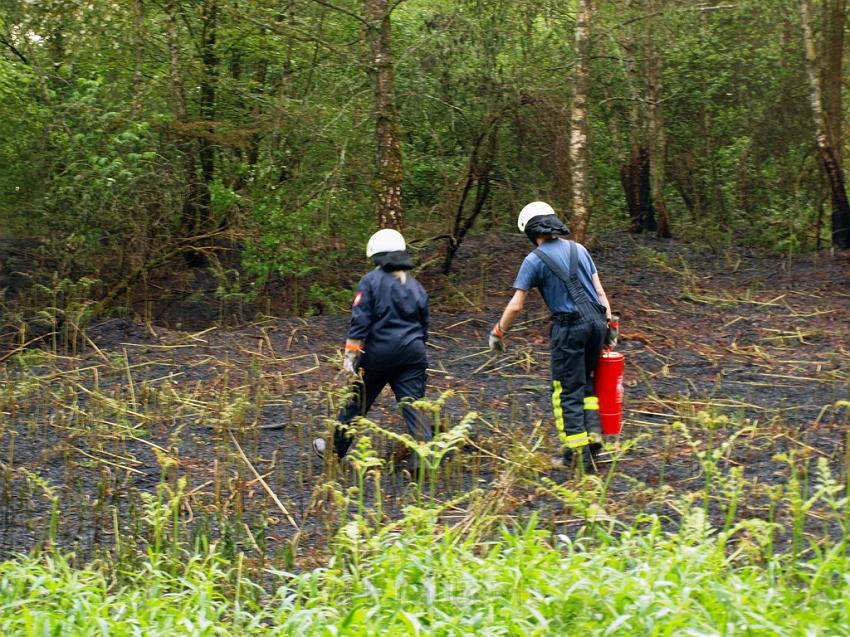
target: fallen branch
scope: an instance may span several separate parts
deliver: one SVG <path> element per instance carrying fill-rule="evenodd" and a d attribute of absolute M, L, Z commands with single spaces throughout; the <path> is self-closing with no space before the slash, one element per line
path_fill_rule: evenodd
<path fill-rule="evenodd" d="M 3 362 L 10 358 L 16 354 L 21 352 L 34 343 L 47 337 L 57 334 L 55 331 L 53 332 L 49 332 L 43 335 L 34 338 L 28 341 L 14 349 L 0 356 L 0 362 Z"/>
<path fill-rule="evenodd" d="M 222 246 L 196 246 L 195 242 L 223 235 L 220 231 L 210 233 L 181 240 L 179 245 L 150 259 L 134 270 L 129 273 L 110 289 L 108 293 L 92 307 L 91 315 L 95 316 L 101 315 L 123 292 L 129 288 L 144 274 L 167 263 L 178 256 L 186 253 L 221 250 L 227 249 Z"/>

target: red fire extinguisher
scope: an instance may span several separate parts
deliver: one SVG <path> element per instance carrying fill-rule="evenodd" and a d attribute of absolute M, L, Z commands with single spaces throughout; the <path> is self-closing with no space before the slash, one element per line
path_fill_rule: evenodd
<path fill-rule="evenodd" d="M 624 391 L 623 384 L 623 379 L 625 358 L 623 354 L 606 348 L 600 356 L 595 374 L 595 390 L 599 400 L 599 411 L 602 434 L 607 435 L 615 435 L 620 433 L 622 428 L 622 407 Z"/>

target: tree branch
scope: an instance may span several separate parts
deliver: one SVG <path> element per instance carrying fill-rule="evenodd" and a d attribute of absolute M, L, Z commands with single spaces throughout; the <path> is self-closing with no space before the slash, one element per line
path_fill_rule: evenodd
<path fill-rule="evenodd" d="M 223 236 L 223 232 L 217 230 L 200 235 L 182 239 L 170 246 L 166 246 L 162 252 L 154 256 L 126 275 L 108 291 L 106 295 L 97 302 L 92 308 L 90 313 L 93 317 L 102 314 L 123 292 L 129 288 L 144 274 L 167 263 L 176 257 L 185 253 L 199 251 L 211 251 L 227 249 L 220 246 L 198 246 L 195 242 Z"/>
<path fill-rule="evenodd" d="M 282 35 L 289 35 L 305 41 L 313 42 L 325 48 L 346 61 L 360 67 L 369 67 L 365 63 L 335 46 L 313 35 L 308 32 L 291 25 L 275 25 L 266 23 L 247 15 L 239 14 L 238 17 L 255 25 L 263 29 Z"/>
<path fill-rule="evenodd" d="M 403 63 L 405 59 L 419 48 L 442 32 L 446 32 L 453 23 L 458 14 L 455 11 L 446 21 L 442 29 L 436 29 L 431 33 L 424 37 L 418 42 L 412 45 L 398 56 L 395 63 L 397 67 Z"/>
<path fill-rule="evenodd" d="M 367 21 L 361 16 L 345 9 L 325 1 L 326 0 L 311 0 L 315 2 L 320 5 L 348 16 L 354 19 L 368 27 L 369 25 Z"/>
<path fill-rule="evenodd" d="M 0 44 L 4 45 L 16 56 L 24 63 L 27 65 L 30 65 L 30 63 L 26 57 L 8 40 L 4 37 L 0 35 Z"/>
<path fill-rule="evenodd" d="M 406 0 L 395 0 L 395 1 L 392 5 L 388 10 L 387 13 L 387 17 L 391 16 L 395 9 Z"/>

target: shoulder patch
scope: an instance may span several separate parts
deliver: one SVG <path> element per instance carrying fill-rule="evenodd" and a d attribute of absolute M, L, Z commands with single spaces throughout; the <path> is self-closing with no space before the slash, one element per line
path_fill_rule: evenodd
<path fill-rule="evenodd" d="M 363 292 L 361 291 L 357 291 L 353 302 L 352 307 L 357 307 L 361 301 L 362 300 Z"/>

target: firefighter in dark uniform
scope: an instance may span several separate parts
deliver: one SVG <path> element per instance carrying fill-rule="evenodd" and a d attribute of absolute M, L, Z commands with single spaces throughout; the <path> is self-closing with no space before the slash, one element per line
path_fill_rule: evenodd
<path fill-rule="evenodd" d="M 368 240 L 366 253 L 377 267 L 364 276 L 359 283 L 353 304 L 350 326 L 345 345 L 343 370 L 357 377 L 352 387 L 351 398 L 339 413 L 338 421 L 345 426 L 358 416 L 365 416 L 384 387 L 389 384 L 402 408 L 409 434 L 418 440 L 432 440 L 433 434 L 429 421 L 408 403 L 424 397 L 426 388 L 426 345 L 429 323 L 428 297 L 422 286 L 409 272 L 413 267 L 403 236 L 394 229 L 381 229 Z M 334 434 L 334 451 L 340 459 L 344 457 L 353 442 L 353 437 L 344 426 L 336 426 Z M 327 446 L 323 437 L 313 441 L 313 449 L 321 458 Z"/>
<path fill-rule="evenodd" d="M 591 255 L 582 245 L 561 239 L 570 233 L 547 202 L 535 201 L 522 208 L 517 225 L 543 253 L 542 258 L 533 251 L 524 259 L 513 286 L 515 291 L 500 319 L 491 330 L 489 341 L 491 350 L 504 350 L 504 336 L 522 310 L 529 290 L 537 287 L 553 316 L 550 337 L 552 400 L 555 423 L 563 450 L 564 464 L 569 470 L 578 465 L 589 471 L 595 471 L 597 454 L 603 448 L 597 398 L 594 392 L 593 375 L 604 344 L 613 345 L 616 339 L 616 326 L 613 320 L 610 306 Z M 565 274 L 570 275 L 570 249 L 576 251 L 575 260 L 578 277 L 572 284 L 579 298 L 575 299 L 565 283 L 543 259 L 549 260 Z"/>

